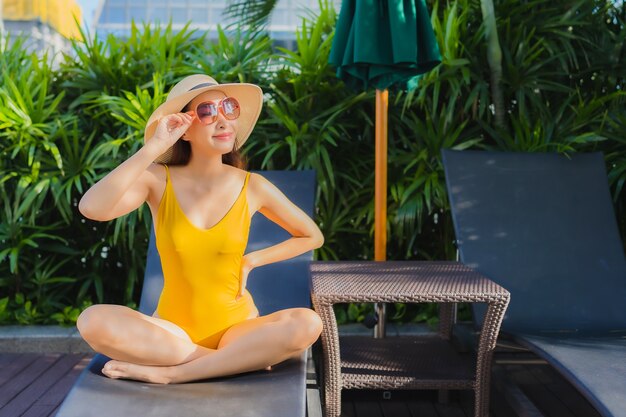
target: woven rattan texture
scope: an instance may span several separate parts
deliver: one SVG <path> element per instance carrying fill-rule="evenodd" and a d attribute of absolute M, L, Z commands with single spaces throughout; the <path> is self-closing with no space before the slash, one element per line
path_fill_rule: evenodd
<path fill-rule="evenodd" d="M 428 262 L 396 261 L 376 262 L 344 261 L 340 263 L 330 261 L 311 263 L 312 283 L 312 291 L 320 303 L 337 303 L 357 301 L 367 302 L 490 302 L 500 298 L 507 299 L 509 295 L 506 290 L 463 264 L 449 261 L 438 261 Z"/>
<path fill-rule="evenodd" d="M 324 383 L 323 398 L 326 417 L 339 417 L 341 408 L 341 388 L 409 389 L 414 388 L 462 389 L 473 388 L 475 392 L 475 417 L 488 416 L 490 376 L 492 355 L 502 320 L 510 299 L 509 292 L 473 270 L 457 262 L 445 261 L 315 261 L 310 264 L 312 302 L 324 325 L 321 337 L 324 354 L 323 379 Z M 437 302 L 440 306 L 440 321 L 439 338 L 434 341 L 426 338 L 412 346 L 408 343 L 394 346 L 397 341 L 368 338 L 364 340 L 339 338 L 333 304 L 352 302 Z M 465 357 L 456 356 L 447 343 L 452 329 L 453 307 L 456 302 L 481 302 L 488 304 L 477 351 L 469 373 Z"/>
<path fill-rule="evenodd" d="M 470 389 L 474 388 L 475 372 L 475 360 L 472 354 L 459 355 L 448 342 L 437 335 L 430 336 L 400 336 L 378 339 L 367 336 L 340 336 L 342 387 L 348 389 L 439 389 L 443 388 L 456 389 Z"/>

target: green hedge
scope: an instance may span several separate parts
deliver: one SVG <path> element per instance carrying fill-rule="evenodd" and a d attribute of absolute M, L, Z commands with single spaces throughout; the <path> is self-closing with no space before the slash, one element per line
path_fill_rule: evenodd
<path fill-rule="evenodd" d="M 302 20 L 295 51 L 275 49 L 265 33 L 222 32 L 214 44 L 193 31 L 134 27 L 128 39 L 94 37 L 73 44 L 73 50 L 56 69 L 49 66 L 49 57 L 27 54 L 21 40 L 0 39 L 0 191 L 3 196 L 0 226 L 0 323 L 48 323 L 73 324 L 81 310 L 94 303 L 116 303 L 136 308 L 139 299 L 151 218 L 146 206 L 120 219 L 103 223 L 87 220 L 76 210 L 81 194 L 91 185 L 142 146 L 142 129 L 149 115 L 179 78 L 198 72 L 210 73 L 220 82 L 253 82 L 264 88 L 265 104 L 259 123 L 244 148 L 251 169 L 316 169 L 318 176 L 315 219 L 325 235 L 325 245 L 315 252 L 316 259 L 373 259 L 374 137 L 374 92 L 350 92 L 327 64 L 336 13 L 326 5 L 317 17 Z M 626 6 L 606 1 L 496 0 L 498 35 L 502 51 L 505 128 L 495 126 L 490 94 L 490 72 L 479 3 L 460 0 L 429 4 L 444 64 L 421 78 L 419 88 L 411 93 L 391 91 L 389 115 L 388 200 L 388 259 L 455 259 L 455 245 L 440 156 L 441 148 L 571 152 L 602 150 L 605 155 L 622 236 L 625 228 L 623 183 L 626 178 L 625 138 Z M 390 304 L 389 321 L 435 321 L 434 306 Z M 337 308 L 339 322 L 362 321 L 372 304 L 354 304 Z"/>

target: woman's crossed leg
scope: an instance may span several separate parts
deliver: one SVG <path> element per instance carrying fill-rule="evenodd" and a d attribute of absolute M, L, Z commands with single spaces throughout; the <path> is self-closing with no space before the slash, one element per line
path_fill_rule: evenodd
<path fill-rule="evenodd" d="M 124 306 L 112 305 L 97 305 L 88 308 L 80 316 L 77 325 L 82 336 L 93 349 L 115 359 L 106 364 L 103 371 L 108 377 L 134 379 L 156 383 L 179 383 L 264 369 L 290 358 L 297 357 L 318 339 L 322 329 L 321 319 L 313 310 L 305 308 L 294 308 L 282 310 L 260 317 L 252 318 L 231 326 L 223 335 L 216 350 L 194 344 L 186 333 L 179 327 L 163 319 L 148 316 Z"/>

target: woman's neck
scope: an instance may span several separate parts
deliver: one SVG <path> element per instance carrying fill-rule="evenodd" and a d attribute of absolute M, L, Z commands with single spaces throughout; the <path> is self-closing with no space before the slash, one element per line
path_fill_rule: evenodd
<path fill-rule="evenodd" d="M 204 155 L 196 155 L 192 154 L 189 161 L 185 169 L 192 175 L 197 178 L 213 179 L 217 179 L 223 176 L 226 171 L 226 166 L 222 163 L 222 154 Z"/>

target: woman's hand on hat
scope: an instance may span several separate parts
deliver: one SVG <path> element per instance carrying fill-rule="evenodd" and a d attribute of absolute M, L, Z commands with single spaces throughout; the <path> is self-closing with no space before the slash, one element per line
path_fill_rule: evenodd
<path fill-rule="evenodd" d="M 167 115 L 159 119 L 157 127 L 153 136 L 146 144 L 158 149 L 159 155 L 167 151 L 187 130 L 191 125 L 195 115 L 195 111 L 189 111 L 185 113 L 181 112 Z"/>

